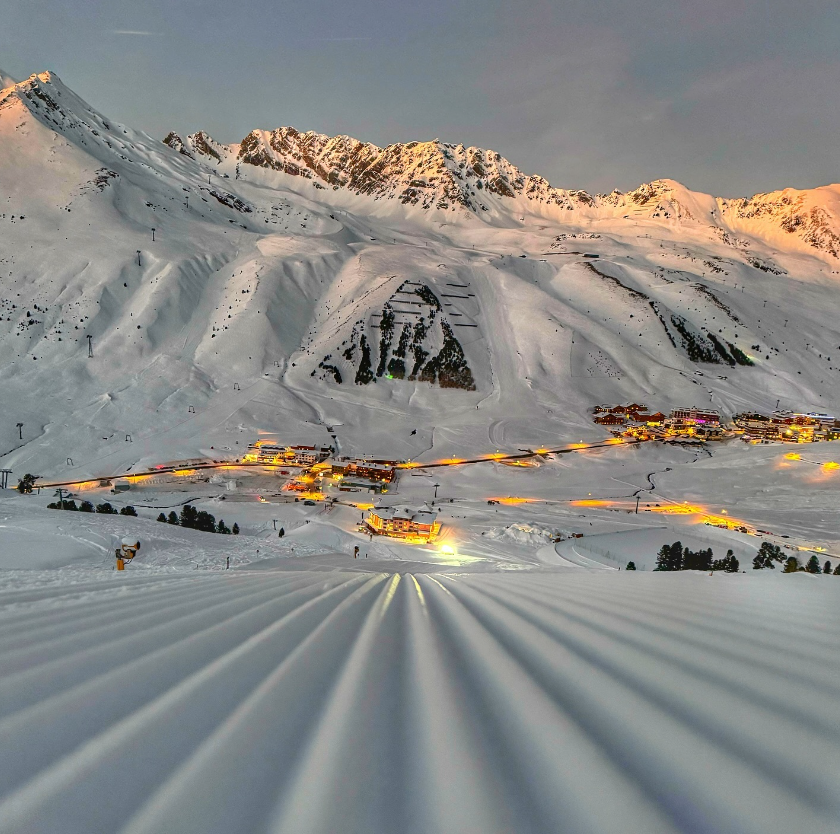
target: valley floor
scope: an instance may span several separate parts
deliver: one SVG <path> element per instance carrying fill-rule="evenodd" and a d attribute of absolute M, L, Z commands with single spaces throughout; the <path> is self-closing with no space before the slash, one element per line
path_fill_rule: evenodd
<path fill-rule="evenodd" d="M 840 577 L 751 570 L 751 559 L 764 539 L 837 564 L 834 468 L 825 469 L 834 444 L 815 444 L 799 461 L 786 458 L 786 447 L 748 447 L 738 443 L 703 449 L 649 445 L 585 450 L 521 468 L 491 462 L 404 473 L 393 491 L 375 499 L 385 505 L 434 503 L 445 526 L 437 543 L 413 546 L 360 533 L 358 507 L 293 501 L 275 475 L 238 475 L 235 487 L 203 480 L 133 486 L 126 494 L 87 489 L 76 498 L 136 507 L 139 517 L 50 510 L 52 489 L 25 497 L 6 490 L 0 505 L 0 834 L 343 832 L 477 832 L 705 832 L 836 832 L 840 689 Z M 733 549 L 743 573 L 652 573 L 658 547 L 677 540 L 692 548 L 713 547 L 716 559 Z M 208 534 L 154 520 L 189 503 L 239 526 L 241 535 Z M 114 547 L 128 534 L 143 544 L 123 574 L 114 571 Z M 703 524 L 708 513 L 745 520 L 751 533 Z"/>

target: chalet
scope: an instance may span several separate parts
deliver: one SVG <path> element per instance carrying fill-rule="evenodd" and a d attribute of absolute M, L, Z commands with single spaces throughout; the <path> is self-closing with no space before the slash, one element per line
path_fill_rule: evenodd
<path fill-rule="evenodd" d="M 428 542 L 433 540 L 439 532 L 441 526 L 437 520 L 437 513 L 426 510 L 415 511 L 407 508 L 379 508 L 370 510 L 364 519 L 365 525 L 370 532 L 374 534 L 403 539 L 414 542 Z"/>
<path fill-rule="evenodd" d="M 608 413 L 602 414 L 594 418 L 594 423 L 602 425 L 622 425 L 625 421 L 625 417 L 623 414 L 613 413 Z"/>
<path fill-rule="evenodd" d="M 285 464 L 301 466 L 310 466 L 326 459 L 331 453 L 331 449 L 326 447 L 304 446 L 282 446 L 258 441 L 249 445 L 243 458 L 244 462 L 255 462 L 270 465 Z"/>
<path fill-rule="evenodd" d="M 723 428 L 719 425 L 696 425 L 693 432 L 695 437 L 706 440 L 724 440 L 724 433 Z"/>
<path fill-rule="evenodd" d="M 692 407 L 690 408 L 677 408 L 671 411 L 671 419 L 675 421 L 681 421 L 685 423 L 706 424 L 720 424 L 720 417 L 719 413 L 715 411 Z"/>
<path fill-rule="evenodd" d="M 346 474 L 350 476 L 362 478 L 373 481 L 389 483 L 393 482 L 396 476 L 395 468 L 384 463 L 380 463 L 361 461 L 352 461 L 347 465 Z"/>
<path fill-rule="evenodd" d="M 379 483 L 392 483 L 396 477 L 395 464 L 360 460 L 346 460 L 329 459 L 313 466 L 311 471 L 318 477 L 325 477 L 329 476 L 336 480 L 352 477 L 363 479 Z"/>
<path fill-rule="evenodd" d="M 332 450 L 327 447 L 321 447 L 297 445 L 298 446 L 287 446 L 284 451 L 285 462 L 299 465 L 310 466 L 328 458 Z"/>
<path fill-rule="evenodd" d="M 243 458 L 243 462 L 251 462 L 267 464 L 273 464 L 279 462 L 282 458 L 285 451 L 285 447 L 258 441 L 249 445 Z"/>

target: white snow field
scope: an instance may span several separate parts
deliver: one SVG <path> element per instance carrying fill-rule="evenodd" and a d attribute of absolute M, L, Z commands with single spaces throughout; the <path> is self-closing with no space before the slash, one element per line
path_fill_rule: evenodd
<path fill-rule="evenodd" d="M 830 834 L 837 831 L 840 685 L 840 585 L 829 577 L 577 572 L 540 570 L 524 574 L 394 573 L 336 568 L 328 571 L 288 570 L 116 574 L 91 571 L 50 583 L 41 576 L 0 590 L 0 831 L 18 834 L 329 832 L 599 832 L 730 832 Z"/>
<path fill-rule="evenodd" d="M 224 146 L 202 133 L 157 139 L 110 121 L 48 72 L 18 83 L 0 74 L 0 469 L 72 486 L 71 500 L 135 508 L 138 516 L 48 510 L 54 490 L 0 493 L 0 834 L 352 834 L 650 834 L 838 834 L 840 830 L 840 576 L 750 569 L 763 540 L 834 570 L 840 563 L 840 444 L 601 445 L 609 433 L 590 418 L 599 403 L 713 407 L 726 419 L 744 409 L 840 412 L 840 185 L 731 199 L 699 194 L 667 179 L 608 196 L 555 188 L 490 151 L 436 141 L 381 147 L 282 127 Z M 331 445 L 339 455 L 406 460 L 434 467 L 404 470 L 385 495 L 333 491 L 337 503 L 297 499 L 281 488 L 293 475 L 235 465 L 256 438 L 283 444 Z M 433 545 L 411 545 L 363 534 L 361 512 L 372 504 L 434 508 L 444 527 Z M 675 542 L 737 557 L 742 573 L 652 573 L 659 547 Z M 188 504 L 242 530 L 238 536 L 204 533 L 155 520 Z M 114 571 L 114 549 L 126 535 L 142 542 L 138 555 L 122 574 Z M 110 479 L 177 462 L 176 472 L 135 479 L 117 495 Z M 520 468 L 487 458 L 544 448 L 554 450 Z M 196 471 L 196 460 L 220 462 L 226 471 Z"/>

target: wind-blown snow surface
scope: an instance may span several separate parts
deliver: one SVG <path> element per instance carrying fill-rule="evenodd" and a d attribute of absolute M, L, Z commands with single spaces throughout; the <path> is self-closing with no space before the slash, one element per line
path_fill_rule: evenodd
<path fill-rule="evenodd" d="M 0 589 L 0 831 L 32 834 L 326 832 L 510 832 L 743 832 L 837 832 L 840 682 L 836 645 L 839 588 L 829 578 L 538 572 L 513 576 L 271 570 L 213 573 L 77 575 L 75 583 L 34 581 Z"/>

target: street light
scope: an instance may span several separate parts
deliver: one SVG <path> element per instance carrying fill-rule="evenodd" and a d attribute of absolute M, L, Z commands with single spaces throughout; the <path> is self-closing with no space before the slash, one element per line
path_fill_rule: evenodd
<path fill-rule="evenodd" d="M 22 439 L 22 428 L 24 424 L 22 422 L 18 422 L 16 427 L 19 429 L 19 439 L 23 440 Z"/>
<path fill-rule="evenodd" d="M 435 493 L 434 495 L 435 499 L 437 498 L 438 490 L 438 489 L 440 486 L 440 484 L 436 484 L 438 483 L 434 484 Z"/>

